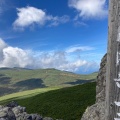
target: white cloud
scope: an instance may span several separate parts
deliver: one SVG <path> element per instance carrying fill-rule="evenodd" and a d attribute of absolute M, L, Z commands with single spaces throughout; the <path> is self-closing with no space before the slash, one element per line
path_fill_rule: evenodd
<path fill-rule="evenodd" d="M 7 45 L 0 37 L 0 51 L 7 46 Z"/>
<path fill-rule="evenodd" d="M 33 60 L 28 53 L 28 52 L 16 47 L 17 48 L 14 48 L 9 46 L 3 49 L 4 60 L 3 61 L 3 65 L 11 67 L 17 66 L 15 67 L 28 67 L 32 64 L 33 64 L 34 61 Z"/>
<path fill-rule="evenodd" d="M 70 53 L 77 52 L 85 51 L 94 50 L 94 48 L 93 47 L 85 46 L 73 46 L 71 47 L 70 47 L 66 49 L 66 53 Z"/>
<path fill-rule="evenodd" d="M 7 45 L 0 37 L 0 61 L 2 61 L 4 56 L 3 54 L 3 50 Z"/>
<path fill-rule="evenodd" d="M 0 67 L 28 67 L 33 63 L 33 59 L 31 59 L 31 57 L 29 53 L 29 51 L 20 49 L 21 48 L 13 47 L 12 47 L 8 45 L 1 39 L 0 40 Z"/>
<path fill-rule="evenodd" d="M 79 17 L 88 18 L 102 18 L 106 16 L 107 15 L 106 0 L 69 0 L 69 7 L 75 8 L 79 13 Z"/>
<path fill-rule="evenodd" d="M 25 27 L 31 25 L 33 23 L 38 23 L 42 25 L 43 25 L 46 19 L 46 13 L 40 9 L 39 9 L 32 7 L 28 7 L 24 8 L 17 8 L 18 14 L 17 12 L 18 18 L 14 23 L 15 26 L 21 27 Z"/>
<path fill-rule="evenodd" d="M 13 24 L 13 25 L 15 29 L 17 28 L 24 29 L 24 28 L 32 25 L 37 24 L 41 26 L 42 26 L 47 22 L 49 22 L 49 25 L 47 26 L 59 26 L 57 25 L 65 23 L 69 21 L 69 16 L 65 15 L 61 17 L 55 16 L 55 17 L 51 15 L 47 15 L 46 12 L 41 9 L 39 9 L 34 7 L 26 6 L 28 7 L 21 8 L 17 8 L 18 14 L 17 12 L 18 17 Z"/>
<path fill-rule="evenodd" d="M 43 68 L 55 68 L 61 70 L 70 71 L 74 72 L 76 71 L 81 67 L 86 64 L 87 64 L 87 61 L 78 59 L 74 61 L 69 60 L 67 59 L 68 55 L 63 51 L 64 52 L 59 51 L 57 52 L 55 51 L 51 53 L 46 53 L 46 54 L 44 53 L 40 59 L 39 61 L 40 61 L 42 69 Z"/>
<path fill-rule="evenodd" d="M 58 26 L 59 24 L 63 24 L 68 22 L 70 20 L 69 16 L 65 15 L 61 17 L 55 16 L 57 17 L 51 17 L 51 21 L 52 21 L 49 26 L 49 27 L 54 26 Z"/>
<path fill-rule="evenodd" d="M 87 27 L 88 25 L 86 23 L 78 21 L 75 21 L 74 24 L 75 27 L 81 27 L 82 26 Z"/>
<path fill-rule="evenodd" d="M 86 61 L 88 60 L 83 60 L 77 57 L 73 60 L 70 59 L 70 52 L 74 52 L 76 51 L 75 49 L 71 50 L 70 51 L 69 49 L 67 54 L 66 51 L 50 51 L 46 52 L 42 51 L 38 52 L 37 50 L 37 52 L 29 50 L 24 50 L 20 48 L 16 47 L 14 47 L 7 45 L 1 38 L 0 40 L 0 67 L 14 67 L 31 68 L 55 68 L 61 70 L 69 71 L 74 72 L 80 71 L 80 70 L 85 72 L 91 70 L 92 68 L 94 72 L 95 71 L 98 70 L 99 66 L 96 62 Z M 89 48 L 83 47 L 83 48 L 81 47 L 82 50 L 87 50 L 91 48 Z"/>

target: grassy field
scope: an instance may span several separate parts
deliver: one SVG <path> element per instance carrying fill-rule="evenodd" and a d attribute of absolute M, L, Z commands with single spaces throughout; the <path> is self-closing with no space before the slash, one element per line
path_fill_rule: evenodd
<path fill-rule="evenodd" d="M 48 87 L 50 88 L 43 88 L 31 90 L 24 91 L 10 94 L 2 96 L 1 98 L 0 96 L 0 103 L 4 101 L 6 101 L 14 99 L 20 99 L 34 96 L 38 94 L 44 93 L 49 91 L 54 90 L 60 89 L 60 87 L 52 87 L 54 88 L 50 87 L 52 88 Z"/>
<path fill-rule="evenodd" d="M 0 68 L 0 96 L 1 96 L 12 93 L 19 92 L 23 91 L 36 89 L 41 88 L 62 87 L 67 87 L 76 85 L 88 82 L 96 79 L 96 77 L 98 73 L 95 73 L 87 75 L 83 75 L 75 74 L 70 72 L 62 71 L 54 69 L 38 69 L 34 70 L 18 68 Z"/>
<path fill-rule="evenodd" d="M 78 85 L 73 87 L 69 87 L 56 90 L 48 91 L 50 92 L 41 93 L 37 95 L 33 96 L 22 97 L 22 98 L 18 96 L 18 97 L 7 100 L 1 101 L 0 103 L 3 104 L 8 103 L 8 101 L 15 100 L 21 105 L 26 107 L 28 113 L 38 113 L 43 116 L 49 116 L 55 119 L 56 118 L 67 120 L 80 120 L 81 117 L 87 107 L 95 103 L 96 89 L 96 83 L 94 82 L 90 82 L 92 83 L 87 83 L 82 85 Z"/>

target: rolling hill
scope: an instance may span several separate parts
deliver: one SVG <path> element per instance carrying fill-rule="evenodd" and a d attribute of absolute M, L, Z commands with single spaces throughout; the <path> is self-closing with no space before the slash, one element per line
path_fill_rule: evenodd
<path fill-rule="evenodd" d="M 0 68 L 0 96 L 1 96 L 12 93 L 28 90 L 31 90 L 39 88 L 57 87 L 67 87 L 76 85 L 81 84 L 88 82 L 89 82 L 96 79 L 97 73 L 95 73 L 87 75 L 83 75 L 75 74 L 70 72 L 62 71 L 54 69 L 39 69 L 31 70 L 33 69 L 16 68 Z"/>

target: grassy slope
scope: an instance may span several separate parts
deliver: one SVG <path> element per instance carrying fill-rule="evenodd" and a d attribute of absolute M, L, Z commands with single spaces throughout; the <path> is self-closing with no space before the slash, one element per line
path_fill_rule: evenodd
<path fill-rule="evenodd" d="M 49 91 L 54 90 L 60 89 L 60 87 L 51 87 L 47 88 L 43 88 L 31 90 L 24 91 L 10 94 L 2 96 L 1 98 L 0 96 L 0 104 L 1 102 L 2 101 L 6 101 L 14 99 L 20 99 L 29 97 L 34 96 L 38 94 L 44 93 Z"/>
<path fill-rule="evenodd" d="M 8 68 L 5 69 L 1 68 L 0 71 L 0 95 L 9 94 L 9 93 L 13 93 L 21 91 L 30 90 L 38 88 L 55 87 L 66 87 L 79 84 L 82 83 L 87 82 L 87 80 L 92 80 L 96 78 L 97 74 L 98 73 L 94 73 L 89 75 L 80 75 L 68 72 L 58 70 L 54 69 L 44 69 L 32 70 L 17 68 L 10 69 Z"/>
<path fill-rule="evenodd" d="M 85 83 L 87 84 L 79 85 L 72 87 L 64 88 L 47 92 L 46 93 L 38 94 L 38 95 L 22 99 L 18 99 L 16 100 L 20 105 L 28 107 L 27 108 L 27 112 L 30 113 L 38 113 L 44 116 L 50 116 L 53 118 L 60 118 L 66 120 L 80 120 L 81 117 L 87 106 L 94 104 L 95 100 L 95 94 L 96 96 L 95 89 L 96 83 Z"/>

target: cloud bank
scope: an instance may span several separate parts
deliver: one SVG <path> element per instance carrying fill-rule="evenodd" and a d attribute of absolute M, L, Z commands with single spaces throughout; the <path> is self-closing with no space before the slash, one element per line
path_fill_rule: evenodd
<path fill-rule="evenodd" d="M 79 58 L 75 57 L 73 61 L 73 59 L 71 59 L 71 53 L 77 52 L 78 48 L 75 49 L 75 46 L 72 50 L 72 47 L 65 49 L 67 50 L 61 51 L 48 51 L 46 52 L 42 51 L 38 52 L 30 50 L 24 50 L 20 48 L 16 47 L 9 46 L 6 42 L 1 39 L 0 40 L 0 67 L 15 67 L 30 68 L 34 69 L 39 68 L 55 68 L 61 70 L 69 71 L 74 72 L 85 72 L 92 71 L 90 72 L 97 71 L 99 67 L 97 63 L 95 62 L 94 62 L 83 60 Z M 82 50 L 89 50 L 92 48 L 88 47 L 78 47 Z"/>
<path fill-rule="evenodd" d="M 77 10 L 78 12 L 78 16 L 84 18 L 103 18 L 107 15 L 106 0 L 69 0 L 69 7 L 71 7 Z"/>
<path fill-rule="evenodd" d="M 41 26 L 45 25 L 46 23 L 50 24 L 48 25 L 49 27 L 54 26 L 58 26 L 59 24 L 63 24 L 69 21 L 70 17 L 69 19 L 69 16 L 65 15 L 61 17 L 49 15 L 47 15 L 47 13 L 41 9 L 39 9 L 34 7 L 26 6 L 28 7 L 18 8 L 17 9 L 17 16 L 18 16 L 14 23 L 13 24 L 14 28 L 20 28 L 24 29 L 26 27 L 37 24 Z"/>

